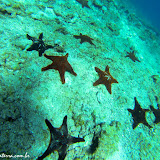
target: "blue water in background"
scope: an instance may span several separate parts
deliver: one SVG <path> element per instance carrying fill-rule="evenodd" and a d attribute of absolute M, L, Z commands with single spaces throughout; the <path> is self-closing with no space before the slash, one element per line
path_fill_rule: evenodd
<path fill-rule="evenodd" d="M 152 25 L 154 25 L 156 29 L 158 29 L 160 32 L 160 0 L 130 0 L 132 4 L 133 3 L 137 9 L 137 11 L 142 15 L 140 16 L 144 16 L 144 18 L 150 21 Z"/>

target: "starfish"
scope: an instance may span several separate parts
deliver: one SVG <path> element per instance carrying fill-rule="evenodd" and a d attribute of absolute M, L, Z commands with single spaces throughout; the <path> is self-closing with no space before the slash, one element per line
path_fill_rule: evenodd
<path fill-rule="evenodd" d="M 43 37 L 43 33 L 42 33 L 40 34 L 38 39 L 34 37 L 31 37 L 31 36 L 27 34 L 27 37 L 30 41 L 31 39 L 33 43 L 32 43 L 31 47 L 26 50 L 29 51 L 35 50 L 39 52 L 39 54 L 40 58 L 45 51 L 46 50 L 50 48 L 54 48 L 54 46 L 50 45 L 46 45 L 42 39 Z"/>
<path fill-rule="evenodd" d="M 155 114 L 156 119 L 155 119 L 154 123 L 158 124 L 160 121 L 160 107 L 159 109 L 160 104 L 157 105 L 158 109 L 156 109 L 151 105 L 150 104 L 151 111 L 152 109 L 154 116 Z"/>
<path fill-rule="evenodd" d="M 38 159 L 36 160 L 41 160 L 43 159 L 50 154 L 56 150 L 58 151 L 59 155 L 59 156 L 58 160 L 64 160 L 66 156 L 67 153 L 66 152 L 70 144 L 76 143 L 78 142 L 82 142 L 86 141 L 82 138 L 80 138 L 74 137 L 68 134 L 67 121 L 67 116 L 65 116 L 63 120 L 63 122 L 60 128 L 54 128 L 50 122 L 46 119 L 45 122 L 48 127 L 50 131 L 50 134 L 51 136 L 49 145 L 47 149 L 43 154 L 42 156 L 38 157 Z"/>
<path fill-rule="evenodd" d="M 43 55 L 48 59 L 49 59 L 53 61 L 53 63 L 41 69 L 43 71 L 50 70 L 48 69 L 53 69 L 58 70 L 61 78 L 62 84 L 66 83 L 65 82 L 65 76 L 64 78 L 65 71 L 67 71 L 76 76 L 78 75 L 73 71 L 73 69 L 67 60 L 68 56 L 68 52 L 65 56 L 49 56 L 45 54 Z"/>
<path fill-rule="evenodd" d="M 87 42 L 91 44 L 91 45 L 95 45 L 92 41 L 93 39 L 86 35 L 82 35 L 82 33 L 79 34 L 81 35 L 75 35 L 73 36 L 77 39 L 81 39 L 80 43 L 82 44 L 83 42 Z"/>
<path fill-rule="evenodd" d="M 128 52 L 126 53 L 129 54 L 124 57 L 129 57 L 131 60 L 135 62 L 136 61 L 140 62 L 135 55 L 135 51 L 131 51 L 133 52 Z"/>
<path fill-rule="evenodd" d="M 134 110 L 131 109 L 127 109 L 132 115 L 134 121 L 133 125 L 133 129 L 135 129 L 138 125 L 139 123 L 143 123 L 145 125 L 150 128 L 151 128 L 153 127 L 149 125 L 145 118 L 145 113 L 149 111 L 149 109 L 142 109 L 136 98 L 137 97 L 134 98 L 135 102 L 135 106 Z"/>
<path fill-rule="evenodd" d="M 82 4 L 82 8 L 86 7 L 89 8 L 90 8 L 88 5 L 88 0 L 75 0 L 78 2 Z"/>
<path fill-rule="evenodd" d="M 118 83 L 118 81 L 112 77 L 109 71 L 109 67 L 107 64 L 105 71 L 100 70 L 99 68 L 95 67 L 96 72 L 98 72 L 99 78 L 93 85 L 94 86 L 96 86 L 100 84 L 104 84 L 106 87 L 106 88 L 111 95 L 111 84 L 114 83 Z"/>

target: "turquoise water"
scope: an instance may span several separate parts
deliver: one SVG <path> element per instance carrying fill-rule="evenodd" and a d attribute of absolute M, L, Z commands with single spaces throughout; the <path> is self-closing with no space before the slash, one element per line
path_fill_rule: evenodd
<path fill-rule="evenodd" d="M 137 8 L 137 12 L 141 13 L 142 18 L 144 18 L 151 22 L 152 24 L 152 25 L 160 31 L 160 21 L 159 23 L 160 15 L 160 1 L 158 0 L 146 0 L 148 1 L 144 0 L 139 1 L 137 0 L 131 0 L 132 4 L 136 6 L 134 7 Z"/>
<path fill-rule="evenodd" d="M 16 159 L 12 156 L 21 155 L 22 159 L 32 159 L 34 160 L 43 155 L 50 143 L 50 132 L 48 127 L 45 122 L 45 118 L 51 123 L 54 128 L 58 128 L 62 125 L 64 117 L 67 115 L 67 120 L 68 134 L 74 137 L 84 138 L 85 142 L 76 143 L 69 145 L 65 152 L 66 154 L 65 160 L 135 160 L 139 159 L 146 160 L 158 160 L 160 156 L 160 148 L 159 144 L 160 134 L 160 123 L 154 123 L 156 118 L 150 106 L 151 105 L 157 110 L 160 103 L 160 64 L 159 60 L 160 54 L 160 47 L 159 32 L 154 25 L 148 22 L 138 15 L 137 10 L 134 6 L 121 0 L 95 0 L 91 1 L 61 0 L 56 0 L 52 1 L 46 0 L 1 0 L 0 7 L 0 31 L 1 37 L 0 42 L 1 46 L 0 59 L 0 98 L 0 107 L 1 111 L 0 116 L 0 157 L 4 159 Z M 44 68 L 53 62 L 45 55 L 54 56 L 66 56 L 68 61 L 76 74 L 72 72 L 65 72 L 65 83 L 57 70 L 51 69 L 44 71 Z M 135 106 L 135 96 L 142 109 L 148 109 L 144 118 L 152 128 L 140 123 L 133 129 L 134 121 L 129 109 L 133 110 Z M 53 159 L 57 160 L 59 156 L 57 151 L 54 151 L 45 158 L 47 160 Z M 99 70 L 104 74 L 105 84 L 96 85 L 100 75 Z M 87 39 L 80 40 L 80 32 Z M 107 86 L 113 78 L 116 80 L 111 85 Z M 61 61 L 56 60 L 57 64 L 61 64 Z M 64 144 L 68 143 L 63 141 Z"/>

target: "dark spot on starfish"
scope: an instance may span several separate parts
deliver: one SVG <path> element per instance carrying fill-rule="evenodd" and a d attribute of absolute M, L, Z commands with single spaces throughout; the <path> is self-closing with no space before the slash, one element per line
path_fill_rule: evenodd
<path fill-rule="evenodd" d="M 46 119 L 45 122 L 48 127 L 50 131 L 50 141 L 49 145 L 47 149 L 43 154 L 42 156 L 38 157 L 38 159 L 36 160 L 42 160 L 47 156 L 49 155 L 56 150 L 57 151 L 58 151 L 59 156 L 58 160 L 64 160 L 66 156 L 67 153 L 66 153 L 69 146 L 71 144 L 79 142 L 83 142 L 86 141 L 82 138 L 76 137 L 74 137 L 68 134 L 67 121 L 67 116 L 65 116 L 63 120 L 63 122 L 60 128 L 54 128 L 50 122 Z"/>
<path fill-rule="evenodd" d="M 86 7 L 89 8 L 90 8 L 88 4 L 88 0 L 75 0 L 78 2 L 81 4 L 82 4 L 82 8 Z"/>
<path fill-rule="evenodd" d="M 87 42 L 91 44 L 91 45 L 95 45 L 92 41 L 93 39 L 86 35 L 82 35 L 82 33 L 79 34 L 81 35 L 74 35 L 74 38 L 79 39 L 81 39 L 80 43 L 82 44 L 83 42 Z"/>
<path fill-rule="evenodd" d="M 126 53 L 129 54 L 124 57 L 129 57 L 131 60 L 135 62 L 136 61 L 140 62 L 135 55 L 135 51 L 131 51 L 133 52 L 128 52 Z"/>
<path fill-rule="evenodd" d="M 158 109 L 155 109 L 151 104 L 150 106 L 151 110 L 152 110 L 155 117 L 155 119 L 154 123 L 158 124 L 160 121 L 160 104 L 157 104 Z"/>
<path fill-rule="evenodd" d="M 30 47 L 26 50 L 29 51 L 35 50 L 39 52 L 39 54 L 40 58 L 45 51 L 46 50 L 50 48 L 54 48 L 54 46 L 50 45 L 46 45 L 42 39 L 43 37 L 43 33 L 40 34 L 38 39 L 34 37 L 31 37 L 31 36 L 27 34 L 27 38 L 30 40 L 32 40 L 32 44 L 31 47 Z"/>
<path fill-rule="evenodd" d="M 131 109 L 127 109 L 132 115 L 134 123 L 133 121 L 133 129 L 135 129 L 138 125 L 139 123 L 143 123 L 145 125 L 150 128 L 151 128 L 153 127 L 149 125 L 145 118 L 145 113 L 149 111 L 149 109 L 142 109 L 136 98 L 137 97 L 134 98 L 135 102 L 135 106 L 134 110 Z"/>
<path fill-rule="evenodd" d="M 118 81 L 112 77 L 109 71 L 109 66 L 106 66 L 106 67 L 105 71 L 100 70 L 99 68 L 95 67 L 95 69 L 99 76 L 99 79 L 92 85 L 95 86 L 96 86 L 100 84 L 104 84 L 106 87 L 106 88 L 111 95 L 111 84 L 114 83 L 118 83 Z"/>
<path fill-rule="evenodd" d="M 74 71 L 70 64 L 69 63 L 67 59 L 68 57 L 68 53 L 64 56 L 49 56 L 45 54 L 43 55 L 48 59 L 49 59 L 53 61 L 52 64 L 49 65 L 41 69 L 43 71 L 50 70 L 48 69 L 53 69 L 58 70 L 59 73 L 61 78 L 62 84 L 66 83 L 65 82 L 65 76 L 64 76 L 66 71 L 69 72 L 75 76 L 77 76 L 77 75 Z"/>

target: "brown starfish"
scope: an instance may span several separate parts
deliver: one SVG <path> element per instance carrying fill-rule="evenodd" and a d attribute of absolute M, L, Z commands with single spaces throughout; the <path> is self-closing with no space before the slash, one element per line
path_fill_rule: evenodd
<path fill-rule="evenodd" d="M 91 44 L 91 45 L 95 45 L 92 41 L 93 39 L 86 35 L 82 35 L 82 33 L 79 34 L 81 35 L 75 35 L 73 36 L 77 39 L 81 39 L 80 43 L 82 44 L 83 42 L 87 42 Z"/>
<path fill-rule="evenodd" d="M 34 37 L 31 37 L 31 36 L 27 34 L 27 37 L 30 41 L 31 39 L 33 43 L 32 44 L 27 50 L 28 51 L 30 51 L 35 50 L 39 52 L 39 54 L 40 58 L 45 51 L 46 50 L 50 48 L 55 48 L 55 46 L 47 45 L 46 45 L 42 39 L 43 37 L 43 33 L 40 34 L 38 39 Z"/>
<path fill-rule="evenodd" d="M 133 52 L 128 52 L 126 53 L 129 54 L 124 57 L 129 57 L 131 60 L 135 62 L 136 61 L 140 62 L 135 55 L 135 51 L 131 51 Z"/>
<path fill-rule="evenodd" d="M 157 104 L 158 109 L 156 109 L 151 105 L 150 104 L 151 111 L 152 109 L 154 116 L 155 114 L 155 119 L 154 123 L 158 124 L 160 121 L 160 106 L 159 108 L 160 104 Z"/>
<path fill-rule="evenodd" d="M 82 4 L 82 8 L 86 7 L 89 8 L 90 8 L 88 5 L 88 0 L 75 0 L 78 2 Z"/>
<path fill-rule="evenodd" d="M 135 102 L 135 106 L 134 110 L 131 109 L 127 109 L 132 115 L 134 121 L 133 125 L 133 129 L 135 129 L 138 125 L 139 123 L 143 123 L 145 125 L 150 128 L 151 128 L 153 127 L 149 125 L 145 118 L 145 113 L 149 111 L 149 109 L 142 109 L 136 98 L 137 97 L 134 98 Z"/>
<path fill-rule="evenodd" d="M 76 137 L 74 137 L 68 134 L 67 120 L 67 116 L 65 116 L 63 120 L 63 122 L 60 128 L 56 128 L 52 126 L 52 125 L 47 119 L 45 120 L 46 124 L 48 127 L 50 131 L 50 141 L 49 145 L 47 149 L 43 154 L 42 156 L 38 157 L 38 159 L 36 160 L 42 160 L 56 150 L 57 152 L 58 150 L 59 156 L 58 160 L 64 160 L 67 154 L 67 151 L 70 144 L 73 144 L 79 142 L 84 142 L 86 141 L 82 138 Z"/>
<path fill-rule="evenodd" d="M 95 67 L 96 72 L 98 72 L 99 78 L 93 85 L 94 86 L 96 86 L 100 84 L 104 84 L 106 87 L 106 88 L 111 95 L 111 84 L 114 83 L 118 83 L 118 81 L 112 77 L 109 71 L 109 67 L 107 64 L 105 71 L 100 70 L 99 68 Z"/>
<path fill-rule="evenodd" d="M 65 78 L 64 77 L 65 71 L 67 71 L 76 76 L 78 75 L 73 71 L 73 69 L 67 60 L 68 56 L 68 52 L 65 56 L 49 56 L 45 54 L 43 55 L 48 59 L 49 59 L 53 61 L 53 63 L 41 69 L 43 71 L 50 70 L 48 69 L 53 69 L 58 70 L 61 78 L 62 84 L 66 83 L 65 82 Z"/>

